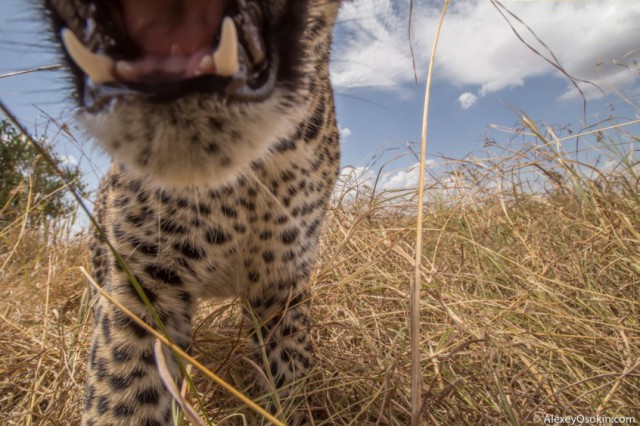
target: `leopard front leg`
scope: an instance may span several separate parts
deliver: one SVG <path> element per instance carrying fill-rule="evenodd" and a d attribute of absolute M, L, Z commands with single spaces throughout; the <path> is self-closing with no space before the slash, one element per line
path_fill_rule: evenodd
<path fill-rule="evenodd" d="M 122 312 L 108 300 L 100 296 L 94 311 L 94 328 L 87 374 L 83 421 L 84 425 L 130 425 L 163 426 L 172 424 L 171 413 L 171 397 L 160 380 L 153 350 L 155 339 L 152 335 Z M 194 301 L 192 295 L 182 287 L 178 276 L 175 272 L 158 265 L 148 265 L 137 278 L 160 318 L 173 342 L 184 348 L 189 346 L 192 333 L 191 323 Z M 114 299 L 150 324 L 155 324 L 148 309 L 140 299 L 125 273 L 117 270 L 111 272 L 104 287 Z M 173 357 L 167 357 L 170 371 L 174 377 L 178 377 L 178 367 Z"/>
<path fill-rule="evenodd" d="M 263 367 L 268 380 L 262 384 L 265 392 L 270 393 L 276 392 L 280 399 L 299 392 L 301 386 L 310 369 L 312 356 L 312 346 L 309 332 L 310 322 L 309 316 L 310 294 L 309 290 L 296 291 L 294 285 L 287 289 L 279 288 L 268 289 L 273 293 L 249 301 L 249 305 L 245 310 L 245 314 L 249 321 L 256 326 L 251 336 L 256 358 Z"/>

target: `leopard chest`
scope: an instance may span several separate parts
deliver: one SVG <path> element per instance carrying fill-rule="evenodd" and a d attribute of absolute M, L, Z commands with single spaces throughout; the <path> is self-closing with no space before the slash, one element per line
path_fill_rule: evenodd
<path fill-rule="evenodd" d="M 142 180 L 131 177 L 118 166 L 113 166 L 108 176 L 107 219 L 107 230 L 117 249 L 135 274 L 154 278 L 178 286 L 187 286 L 201 296 L 225 297 L 250 294 L 252 284 L 275 286 L 308 274 L 312 263 L 324 208 L 337 172 L 337 162 L 327 157 L 331 151 L 324 146 L 321 150 L 298 148 L 296 144 L 285 144 L 267 160 L 252 163 L 252 168 L 227 185 L 211 188 L 158 189 Z"/>

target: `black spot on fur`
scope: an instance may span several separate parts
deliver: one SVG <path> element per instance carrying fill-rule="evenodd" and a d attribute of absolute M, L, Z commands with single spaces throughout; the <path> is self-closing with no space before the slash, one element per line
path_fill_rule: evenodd
<path fill-rule="evenodd" d="M 206 234 L 207 241 L 212 244 L 223 244 L 227 242 L 231 239 L 231 236 L 219 228 L 210 228 Z"/>
<path fill-rule="evenodd" d="M 209 127 L 216 132 L 222 132 L 224 129 L 223 123 L 218 120 L 219 119 L 213 117 L 209 117 L 208 120 Z"/>
<path fill-rule="evenodd" d="M 272 232 L 268 230 L 262 231 L 259 235 L 260 240 L 266 241 L 272 238 Z"/>
<path fill-rule="evenodd" d="M 141 184 L 140 180 L 136 179 L 133 179 L 129 181 L 126 186 L 127 189 L 132 192 L 137 193 L 139 192 L 141 188 Z"/>
<path fill-rule="evenodd" d="M 298 332 L 298 328 L 293 325 L 284 325 L 282 329 L 282 336 L 290 336 Z"/>
<path fill-rule="evenodd" d="M 211 207 L 203 203 L 198 203 L 193 209 L 196 214 L 198 214 L 206 216 L 210 215 L 212 213 L 211 208 Z"/>
<path fill-rule="evenodd" d="M 280 236 L 280 240 L 285 244 L 291 244 L 297 240 L 299 233 L 299 229 L 297 228 L 291 228 L 289 229 L 284 231 Z"/>
<path fill-rule="evenodd" d="M 99 344 L 95 343 L 91 346 L 91 352 L 89 356 L 89 366 L 92 368 L 96 368 L 96 356 L 98 352 L 98 345 Z"/>
<path fill-rule="evenodd" d="M 146 329 L 139 325 L 126 315 L 118 310 L 113 312 L 113 326 L 120 329 L 129 329 L 135 334 L 138 339 L 141 339 L 150 336 Z"/>
<path fill-rule="evenodd" d="M 324 125 L 324 108 L 319 108 L 311 118 L 308 122 L 307 126 L 305 130 L 304 137 L 305 142 L 309 143 L 318 137 L 320 131 Z"/>
<path fill-rule="evenodd" d="M 102 336 L 105 342 L 105 343 L 109 343 L 111 340 L 111 324 L 108 315 L 104 315 L 101 322 L 102 332 Z"/>
<path fill-rule="evenodd" d="M 109 402 L 107 397 L 103 396 L 101 396 L 98 401 L 97 407 L 97 411 L 99 415 L 104 415 L 109 409 Z"/>
<path fill-rule="evenodd" d="M 176 200 L 176 204 L 179 205 L 177 206 L 183 209 L 189 207 L 189 202 L 187 199 L 180 197 Z"/>
<path fill-rule="evenodd" d="M 309 295 L 306 293 L 301 293 L 291 299 L 290 304 L 290 306 L 294 307 L 303 303 L 308 299 Z"/>
<path fill-rule="evenodd" d="M 98 381 L 102 381 L 106 378 L 108 374 L 107 363 L 105 359 L 103 358 L 98 358 L 97 362 L 96 375 Z"/>
<path fill-rule="evenodd" d="M 136 395 L 136 399 L 138 403 L 145 405 L 158 405 L 160 397 L 159 391 L 155 388 L 147 388 L 139 391 Z"/>
<path fill-rule="evenodd" d="M 155 357 L 154 352 L 150 350 L 150 351 L 141 353 L 140 358 L 143 363 L 147 365 L 155 366 Z"/>
<path fill-rule="evenodd" d="M 138 192 L 136 196 L 137 199 L 139 203 L 144 204 L 148 201 L 148 193 L 146 192 Z"/>
<path fill-rule="evenodd" d="M 140 279 L 137 275 L 135 278 L 138 283 L 144 292 L 144 294 L 149 300 L 149 302 L 154 303 L 158 299 L 158 295 L 152 290 L 146 286 L 145 287 L 144 281 Z M 131 295 L 142 302 L 142 299 L 138 293 L 132 282 L 129 282 L 130 286 Z"/>
<path fill-rule="evenodd" d="M 142 227 L 151 217 L 153 213 L 149 208 L 142 208 L 141 214 L 127 214 L 124 219 L 135 227 Z"/>
<path fill-rule="evenodd" d="M 120 177 L 117 175 L 114 174 L 110 176 L 110 181 L 109 181 L 112 188 L 117 188 L 121 187 L 120 181 Z"/>
<path fill-rule="evenodd" d="M 179 299 L 189 304 L 192 302 L 192 295 L 188 292 L 184 291 L 180 291 L 178 295 Z"/>
<path fill-rule="evenodd" d="M 279 375 L 280 369 L 279 371 L 279 367 L 277 361 L 273 360 L 270 363 L 270 367 L 271 373 L 274 377 Z"/>
<path fill-rule="evenodd" d="M 166 191 L 159 189 L 155 191 L 155 194 L 159 200 L 162 204 L 168 204 L 172 202 L 172 198 Z"/>
<path fill-rule="evenodd" d="M 291 250 L 288 250 L 283 254 L 282 259 L 284 262 L 288 262 L 292 261 L 295 257 L 295 253 Z"/>
<path fill-rule="evenodd" d="M 278 152 L 295 151 L 296 149 L 296 145 L 294 140 L 292 139 L 285 139 L 281 140 L 275 145 L 273 149 Z"/>
<path fill-rule="evenodd" d="M 302 364 L 305 369 L 309 369 L 310 367 L 310 361 L 308 357 L 304 356 L 301 355 L 301 359 L 300 360 Z M 308 351 L 307 349 L 307 352 L 311 352 L 312 347 L 311 349 L 310 347 Z"/>
<path fill-rule="evenodd" d="M 276 380 L 275 379 L 275 384 L 276 388 L 280 388 L 284 386 L 285 384 L 285 376 L 282 374 L 272 373 Z M 277 363 L 274 361 L 272 361 L 270 366 L 273 372 L 274 370 L 274 364 L 276 368 L 275 371 L 277 371 Z"/>
<path fill-rule="evenodd" d="M 112 356 L 115 362 L 121 364 L 129 362 L 133 357 L 133 351 L 131 347 L 121 344 L 114 346 L 112 350 Z"/>
<path fill-rule="evenodd" d="M 259 282 L 260 278 L 260 274 L 258 272 L 254 271 L 250 271 L 248 274 L 248 278 L 250 282 L 255 283 Z"/>
<path fill-rule="evenodd" d="M 175 235 L 178 234 L 180 235 L 188 233 L 188 229 L 184 226 L 168 219 L 164 218 L 160 222 L 160 230 L 166 233 Z"/>
<path fill-rule="evenodd" d="M 302 209 L 301 214 L 302 212 L 302 216 L 305 216 L 311 213 L 315 210 L 315 206 L 311 204 L 305 203 L 304 202 Z"/>
<path fill-rule="evenodd" d="M 122 208 L 126 206 L 130 201 L 130 197 L 122 195 L 120 196 L 118 196 L 114 202 L 114 205 L 118 208 Z"/>
<path fill-rule="evenodd" d="M 251 212 L 255 211 L 256 210 L 256 206 L 254 202 L 241 198 L 239 199 L 238 200 L 238 204 L 245 208 L 247 210 Z"/>
<path fill-rule="evenodd" d="M 314 235 L 317 229 L 321 223 L 321 221 L 320 219 L 316 219 L 308 226 L 305 233 L 307 237 L 310 237 Z"/>
<path fill-rule="evenodd" d="M 205 255 L 204 250 L 200 247 L 192 245 L 187 242 L 178 243 L 174 244 L 174 248 L 187 258 L 197 260 L 202 259 Z"/>
<path fill-rule="evenodd" d="M 87 384 L 87 385 L 85 389 L 84 404 L 83 406 L 85 411 L 89 411 L 92 407 L 93 403 L 93 400 L 95 396 L 95 389 L 94 387 Z"/>
<path fill-rule="evenodd" d="M 132 380 L 131 376 L 124 376 L 112 375 L 109 379 L 110 388 L 114 391 L 118 391 L 126 389 L 131 385 Z"/>
<path fill-rule="evenodd" d="M 128 238 L 129 243 L 133 246 L 134 250 L 141 253 L 151 257 L 156 257 L 159 252 L 159 248 L 157 245 L 142 241 L 138 239 L 133 237 Z"/>
<path fill-rule="evenodd" d="M 231 207 L 226 205 L 222 205 L 221 207 L 221 211 L 226 217 L 235 218 L 239 215 L 238 214 L 236 210 Z"/>
<path fill-rule="evenodd" d="M 292 180 L 296 177 L 294 173 L 288 170 L 285 170 L 280 173 L 280 177 L 283 182 L 288 182 Z"/>
<path fill-rule="evenodd" d="M 180 285 L 183 283 L 181 277 L 174 271 L 170 269 L 165 268 L 159 265 L 153 265 L 153 264 L 145 267 L 144 271 L 154 279 L 159 280 L 171 285 Z"/>
<path fill-rule="evenodd" d="M 130 406 L 124 403 L 120 403 L 114 408 L 113 413 L 115 417 L 129 417 L 133 415 L 134 413 L 134 409 Z"/>
<path fill-rule="evenodd" d="M 220 152 L 220 147 L 214 142 L 210 142 L 205 145 L 205 151 L 209 154 L 215 155 L 216 154 Z"/>
<path fill-rule="evenodd" d="M 266 263 L 270 263 L 274 261 L 275 257 L 275 256 L 272 250 L 267 250 L 262 253 L 262 257 L 263 259 Z"/>

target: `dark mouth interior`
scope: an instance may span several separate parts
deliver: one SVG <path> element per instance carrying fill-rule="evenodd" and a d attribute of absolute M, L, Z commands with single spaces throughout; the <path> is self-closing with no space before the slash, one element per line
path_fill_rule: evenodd
<path fill-rule="evenodd" d="M 267 32 L 261 7 L 253 0 L 121 0 L 95 2 L 86 7 L 85 28 L 73 28 L 73 21 L 57 10 L 64 27 L 68 27 L 89 51 L 110 57 L 118 65 L 114 69 L 114 81 L 96 85 L 102 91 L 127 89 L 162 96 L 173 96 L 193 91 L 219 91 L 228 97 L 249 100 L 267 97 L 273 88 L 278 61 L 269 52 Z M 220 48 L 222 25 L 224 19 L 232 19 L 237 33 L 237 67 L 233 73 L 221 73 L 216 62 L 207 67 L 201 65 L 203 56 L 212 56 Z"/>

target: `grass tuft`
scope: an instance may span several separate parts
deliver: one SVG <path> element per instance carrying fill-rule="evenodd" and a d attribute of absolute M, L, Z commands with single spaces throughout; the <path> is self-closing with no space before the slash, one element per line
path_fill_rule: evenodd
<path fill-rule="evenodd" d="M 638 140 L 621 129 L 585 135 L 594 141 L 588 152 L 563 151 L 563 137 L 525 117 L 516 137 L 522 140 L 503 149 L 491 145 L 482 159 L 443 162 L 432 167 L 425 194 L 427 200 L 423 223 L 421 304 L 421 368 L 424 384 L 422 417 L 427 424 L 541 424 L 544 415 L 633 416 L 640 412 L 640 208 L 638 165 L 625 148 Z M 414 262 L 415 202 L 405 191 L 373 192 L 369 185 L 357 185 L 357 192 L 344 185 L 328 214 L 313 281 L 312 315 L 315 323 L 309 332 L 315 344 L 316 365 L 310 377 L 295 390 L 306 395 L 303 408 L 312 413 L 317 425 L 408 425 L 411 417 L 411 376 L 408 297 Z M 77 424 L 80 416 L 90 324 L 86 283 L 79 267 L 89 268 L 83 235 L 73 236 L 63 223 L 32 230 L 15 223 L 0 232 L 0 418 L 7 424 Z M 256 365 L 250 360 L 247 333 L 237 331 L 242 319 L 238 301 L 202 304 L 195 322 L 194 356 L 226 381 L 259 400 Z M 251 411 L 196 371 L 193 378 L 208 413 L 216 424 L 261 424 Z M 281 400 L 282 416 L 286 421 L 300 399 Z M 607 161 L 591 161 L 597 154 Z"/>

